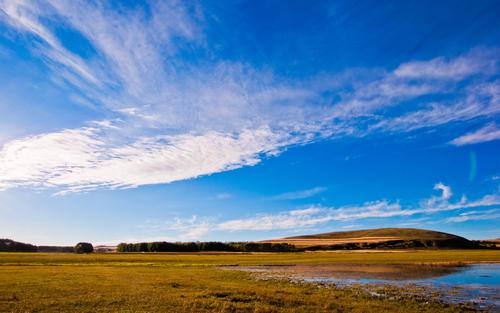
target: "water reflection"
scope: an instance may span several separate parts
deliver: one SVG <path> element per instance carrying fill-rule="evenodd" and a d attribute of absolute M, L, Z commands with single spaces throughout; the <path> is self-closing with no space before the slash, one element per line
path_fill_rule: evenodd
<path fill-rule="evenodd" d="M 382 284 L 401 286 L 409 284 L 424 287 L 432 286 L 442 293 L 441 299 L 450 302 L 474 302 L 480 307 L 489 307 L 496 311 L 500 312 L 500 264 L 486 264 L 455 266 L 431 265 L 407 265 L 325 264 L 323 265 L 294 265 L 272 266 L 254 266 L 240 267 L 236 269 L 258 273 L 261 277 L 272 278 L 285 278 L 290 280 L 333 284 L 337 286 L 344 286 L 354 284 L 361 284 L 367 287 Z"/>
<path fill-rule="evenodd" d="M 284 275 L 295 278 L 311 278 L 341 280 L 347 279 L 358 280 L 399 280 L 397 281 L 407 280 L 430 279 L 461 272 L 469 267 L 463 266 L 442 266 L 420 265 L 382 265 L 352 264 L 324 264 L 320 265 L 294 265 L 272 266 L 255 266 L 241 267 L 240 270 L 255 272 L 266 272 L 271 274 Z"/>

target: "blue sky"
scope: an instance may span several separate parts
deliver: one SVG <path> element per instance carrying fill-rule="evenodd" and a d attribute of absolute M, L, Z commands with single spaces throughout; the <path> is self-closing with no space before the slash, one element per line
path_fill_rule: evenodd
<path fill-rule="evenodd" d="M 380 227 L 416 227 L 456 233 L 474 239 L 499 237 L 500 205 L 500 68 L 500 4 L 496 1 L 182 1 L 141 2 L 113 1 L 0 1 L 0 236 L 40 244 L 72 244 L 83 240 L 100 243 L 160 240 L 253 240 L 319 232 Z"/>

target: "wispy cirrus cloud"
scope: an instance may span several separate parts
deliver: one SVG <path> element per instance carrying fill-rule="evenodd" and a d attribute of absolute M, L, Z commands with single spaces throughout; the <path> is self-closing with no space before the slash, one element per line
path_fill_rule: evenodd
<path fill-rule="evenodd" d="M 201 240 L 213 230 L 213 226 L 208 219 L 201 219 L 194 215 L 188 218 L 179 218 L 177 217 L 172 220 L 167 222 L 149 221 L 139 226 L 139 228 L 148 232 L 148 236 L 144 238 L 156 238 L 152 241 L 163 241 L 167 240 L 172 241 L 178 241 Z M 136 239 L 134 241 L 143 241 L 146 239 Z M 161 238 L 161 234 L 165 235 L 165 237 Z M 169 232 L 169 235 L 164 234 Z"/>
<path fill-rule="evenodd" d="M 328 189 L 324 187 L 319 186 L 321 187 L 316 187 L 308 189 L 290 192 L 283 193 L 272 197 L 273 200 L 293 200 L 309 198 L 324 192 Z"/>
<path fill-rule="evenodd" d="M 66 192 L 83 191 L 100 187 L 117 188 L 126 188 L 149 184 L 165 183 L 219 172 L 244 166 L 250 166 L 259 162 L 261 154 L 274 154 L 284 138 L 268 129 L 247 130 L 235 135 L 214 132 L 206 133 L 200 136 L 188 135 L 170 137 L 166 136 L 146 137 L 126 145 L 110 146 L 100 139 L 101 131 L 95 128 L 87 127 L 79 129 L 39 135 L 7 143 L 0 152 L 1 167 L 0 172 L 1 181 L 7 187 L 14 185 L 33 185 L 37 187 L 61 187 Z M 286 142 L 284 146 L 292 142 Z"/>
<path fill-rule="evenodd" d="M 225 200 L 229 199 L 233 197 L 233 195 L 229 193 L 219 193 L 217 194 L 216 194 L 214 198 L 218 200 Z"/>
<path fill-rule="evenodd" d="M 492 123 L 487 125 L 484 127 L 476 131 L 456 138 L 451 141 L 450 140 L 450 144 L 458 146 L 468 145 L 497 140 L 500 139 L 500 129 L 497 128 L 496 124 Z"/>
<path fill-rule="evenodd" d="M 394 71 L 394 75 L 397 77 L 416 79 L 442 79 L 459 80 L 474 75 L 483 70 L 494 70 L 494 66 L 492 66 L 480 58 L 476 59 L 473 59 L 463 56 L 451 60 L 440 57 L 427 61 L 413 61 L 401 65 Z"/>
<path fill-rule="evenodd" d="M 500 111 L 500 85 L 498 81 L 489 82 L 474 84 L 467 87 L 462 99 L 448 100 L 437 102 L 424 103 L 423 107 L 417 110 L 411 111 L 396 117 L 382 120 L 371 127 L 372 130 L 395 132 L 403 132 L 426 128 L 434 127 L 453 122 L 462 122 L 482 117 L 496 116 Z"/>
<path fill-rule="evenodd" d="M 219 229 L 232 231 L 245 230 L 273 230 L 299 228 L 306 228 L 334 221 L 347 221 L 372 217 L 388 217 L 405 215 L 405 211 L 402 211 L 398 203 L 391 203 L 384 200 L 374 202 L 366 203 L 360 206 L 354 206 L 339 208 L 330 208 L 312 207 L 306 211 L 302 210 L 303 214 L 296 214 L 296 210 L 274 214 L 263 214 L 248 218 L 225 221 L 218 225 Z"/>
<path fill-rule="evenodd" d="M 302 214 L 296 214 L 297 210 L 288 211 L 275 214 L 262 214 L 247 218 L 225 221 L 217 225 L 216 228 L 229 231 L 236 231 L 251 230 L 255 231 L 262 230 L 305 229 L 324 224 L 334 221 L 347 222 L 366 219 L 370 218 L 375 219 L 420 215 L 429 215 L 441 212 L 461 210 L 473 208 L 481 208 L 496 207 L 500 206 L 500 196 L 497 194 L 486 195 L 477 200 L 469 201 L 463 196 L 458 203 L 448 202 L 452 195 L 451 188 L 441 183 L 437 183 L 434 189 L 442 191 L 440 197 L 432 196 L 427 199 L 423 199 L 419 207 L 404 207 L 398 202 L 392 202 L 385 200 L 380 200 L 372 202 L 368 202 L 361 205 L 338 207 L 313 207 L 306 209 L 298 210 Z M 482 218 L 493 212 L 498 210 L 493 210 L 473 211 L 450 218 L 446 221 L 462 221 Z M 498 218 L 497 214 L 490 214 L 490 218 Z"/>
<path fill-rule="evenodd" d="M 446 222 L 460 223 L 463 222 L 472 221 L 487 220 L 491 220 L 500 219 L 500 209 L 491 209 L 493 210 L 473 211 L 472 211 L 461 213 L 459 215 L 451 217 L 446 219 Z"/>
<path fill-rule="evenodd" d="M 196 55 L 210 55 L 204 32 L 206 26 L 201 5 L 177 1 L 153 2 L 145 8 L 140 7 L 113 9 L 104 3 L 87 1 L 16 1 L 0 0 L 0 21 L 23 36 L 35 55 L 39 55 L 50 70 L 50 77 L 61 88 L 67 88 L 81 104 L 91 106 L 103 116 L 102 120 L 84 121 L 88 126 L 33 135 L 5 143 L 0 149 L 0 188 L 5 189 L 19 186 L 50 187 L 58 188 L 62 193 L 107 188 L 119 188 L 173 182 L 256 164 L 266 157 L 279 154 L 289 146 L 306 144 L 324 139 L 348 136 L 366 136 L 374 133 L 401 132 L 479 118 L 490 119 L 500 112 L 498 73 L 498 49 L 474 49 L 465 54 L 450 58 L 439 56 L 429 60 L 410 61 L 389 69 L 360 69 L 301 78 L 280 77 L 271 69 L 257 68 L 248 63 L 216 59 L 195 59 Z M 82 46 L 89 46 L 85 55 L 68 46 L 58 32 L 57 26 L 76 34 Z M 318 189 L 283 195 L 289 197 L 308 197 Z M 445 100 L 429 103 L 422 99 L 430 95 L 438 95 Z M 391 114 L 385 113 L 404 104 L 405 109 Z M 336 94 L 334 101 L 324 94 Z"/>
<path fill-rule="evenodd" d="M 302 209 L 298 209 L 290 211 L 288 213 L 293 216 L 308 216 L 317 213 L 321 211 L 321 209 L 316 207 L 309 207 L 311 208 Z"/>
<path fill-rule="evenodd" d="M 341 229 L 350 229 L 362 226 L 362 221 L 368 219 L 388 219 L 396 217 L 412 217 L 411 221 L 398 223 L 400 227 L 405 227 L 444 222 L 449 223 L 456 223 L 477 220 L 498 219 L 500 210 L 500 197 L 499 193 L 487 194 L 475 200 L 469 201 L 464 195 L 456 202 L 450 201 L 453 194 L 450 187 L 439 182 L 434 189 L 440 191 L 440 195 L 433 195 L 420 201 L 419 205 L 403 205 L 398 201 L 380 200 L 368 202 L 362 204 L 337 207 L 314 206 L 275 213 L 264 213 L 237 219 L 223 219 L 211 216 L 207 217 L 192 216 L 188 218 L 174 218 L 166 222 L 158 221 L 149 221 L 139 227 L 146 233 L 145 238 L 153 237 L 161 239 L 161 234 L 165 235 L 166 240 L 202 240 L 215 232 L 276 231 L 305 231 L 324 227 L 332 222 L 346 223 Z M 457 212 L 455 215 L 436 221 L 435 214 L 445 212 Z"/>

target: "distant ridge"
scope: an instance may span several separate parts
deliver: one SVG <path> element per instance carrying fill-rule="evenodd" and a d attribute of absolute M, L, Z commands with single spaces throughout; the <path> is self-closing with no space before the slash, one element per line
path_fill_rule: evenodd
<path fill-rule="evenodd" d="M 74 248 L 70 246 L 38 246 L 26 243 L 19 242 L 9 239 L 0 239 L 0 252 L 74 252 Z"/>
<path fill-rule="evenodd" d="M 348 231 L 330 232 L 326 233 L 307 235 L 288 237 L 285 239 L 301 239 L 305 238 L 328 239 L 340 239 L 362 237 L 385 237 L 407 239 L 444 239 L 459 238 L 466 239 L 456 235 L 437 231 L 413 228 L 379 228 L 377 229 L 358 230 Z"/>
<path fill-rule="evenodd" d="M 473 248 L 476 244 L 465 238 L 452 234 L 430 230 L 411 228 L 380 228 L 374 229 L 333 232 L 298 236 L 262 241 L 272 243 L 285 243 L 292 244 L 298 247 L 313 249 L 360 249 L 383 248 Z"/>
<path fill-rule="evenodd" d="M 0 239 L 0 252 L 35 252 L 37 251 L 37 247 L 33 245 L 19 242 L 9 239 Z"/>

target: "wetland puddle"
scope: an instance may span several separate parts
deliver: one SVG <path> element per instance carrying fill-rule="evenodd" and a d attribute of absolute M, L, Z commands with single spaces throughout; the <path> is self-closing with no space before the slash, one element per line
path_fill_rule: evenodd
<path fill-rule="evenodd" d="M 441 300 L 454 303 L 461 302 L 473 303 L 476 308 L 489 308 L 496 312 L 500 312 L 500 264 L 483 264 L 456 266 L 430 265 L 387 265 L 345 264 L 324 264 L 322 265 L 289 265 L 225 267 L 225 269 L 241 270 L 255 273 L 260 279 L 285 279 L 298 282 L 308 282 L 339 287 L 354 286 L 360 286 L 364 288 L 375 296 L 384 296 L 375 292 L 382 286 L 390 285 L 398 287 L 411 286 L 415 293 L 432 297 L 434 292 L 438 293 Z"/>

